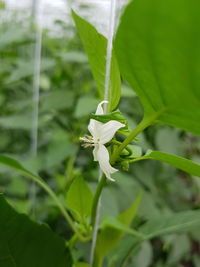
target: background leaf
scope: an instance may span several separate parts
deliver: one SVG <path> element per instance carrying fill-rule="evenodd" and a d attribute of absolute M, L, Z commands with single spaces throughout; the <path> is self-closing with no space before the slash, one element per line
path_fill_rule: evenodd
<path fill-rule="evenodd" d="M 129 4 L 124 13 L 116 36 L 115 45 L 115 49 L 120 69 L 124 79 L 131 85 L 138 95 L 144 107 L 144 112 L 147 115 L 166 109 L 157 121 L 163 123 L 183 129 L 194 133 L 200 135 L 199 119 L 200 117 L 200 82 L 199 77 L 200 71 L 200 55 L 199 51 L 200 43 L 200 2 L 197 0 L 192 1 L 172 0 L 165 1 L 153 0 L 135 0 Z"/>
<path fill-rule="evenodd" d="M 171 215 L 167 215 L 152 219 L 139 228 L 139 231 L 146 236 L 145 239 L 149 239 L 157 236 L 169 234 L 174 233 L 189 231 L 199 226 L 200 222 L 200 210 L 195 210 L 197 211 L 186 211 Z"/>

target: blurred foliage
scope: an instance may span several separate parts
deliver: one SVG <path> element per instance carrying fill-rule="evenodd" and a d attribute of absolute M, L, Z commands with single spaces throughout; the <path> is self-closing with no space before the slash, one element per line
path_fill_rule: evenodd
<path fill-rule="evenodd" d="M 42 176 L 66 205 L 66 191 L 75 177 L 84 178 L 88 183 L 93 192 L 98 177 L 97 165 L 93 160 L 91 150 L 84 150 L 79 143 L 79 137 L 85 135 L 90 113 L 95 111 L 99 98 L 88 64 L 79 39 L 74 32 L 72 27 L 60 21 L 55 22 L 60 28 L 60 36 L 55 36 L 46 28 L 43 32 L 42 55 L 42 68 L 40 80 L 39 139 L 37 159 L 31 155 L 32 99 L 33 70 L 34 66 L 33 60 L 35 40 L 34 29 L 30 22 L 19 23 L 11 18 L 11 20 L 0 24 L 0 58 L 1 62 L 0 75 L 0 104 L 1 108 L 0 125 L 0 152 L 21 160 L 25 166 Z M 116 183 L 110 184 L 104 190 L 102 200 L 102 216 L 116 216 L 128 208 L 140 191 L 144 191 L 143 198 L 133 226 L 137 226 L 154 217 L 165 216 L 181 211 L 198 208 L 200 204 L 200 181 L 170 166 L 150 160 L 132 164 L 128 173 L 119 173 L 115 175 Z M 200 230 L 186 234 L 174 234 L 163 237 L 156 237 L 150 241 L 146 241 L 131 254 L 127 266 L 138 266 L 142 267 L 151 266 L 158 267 L 193 266 L 198 267 L 200 263 Z M 73 235 L 52 201 L 40 188 L 36 187 L 36 200 L 32 198 L 34 187 L 19 175 L 15 174 L 5 167 L 0 166 L 0 192 L 4 192 L 10 202 L 18 211 L 27 213 L 40 220 L 48 223 L 54 231 L 67 239 Z M 132 147 L 136 153 L 145 152 L 149 149 L 156 149 L 193 159 L 200 164 L 200 139 L 192 134 L 166 126 L 155 126 L 148 129 L 137 138 L 137 148 Z M 122 87 L 122 98 L 120 104 L 120 111 L 128 117 L 129 126 L 133 128 L 142 118 L 142 109 L 137 97 L 125 83 Z M 107 261 L 112 267 L 115 262 L 115 255 L 124 257 L 123 247 L 131 251 L 134 244 L 134 237 L 126 235 L 120 244 L 121 248 L 117 247 L 107 256 Z M 89 244 L 77 243 L 73 253 L 74 259 L 87 262 Z M 77 209 L 76 202 L 73 209 Z"/>

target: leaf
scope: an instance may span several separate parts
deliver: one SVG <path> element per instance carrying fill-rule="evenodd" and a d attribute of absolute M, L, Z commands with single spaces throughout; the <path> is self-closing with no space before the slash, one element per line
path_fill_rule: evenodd
<path fill-rule="evenodd" d="M 72 266 L 72 260 L 69 251 L 65 245 L 65 241 L 59 237 L 54 234 L 46 225 L 37 223 L 32 221 L 25 215 L 17 213 L 6 201 L 2 195 L 0 195 L 0 209 L 1 213 L 0 220 L 0 234 L 1 238 L 0 251 L 0 265 L 6 267 L 14 267 L 18 266 L 23 267 L 36 267 L 34 266 L 41 267 L 47 266 L 50 267 L 56 267 L 54 266 L 65 267 Z"/>
<path fill-rule="evenodd" d="M 164 110 L 158 119 L 158 122 L 166 124 L 186 130 L 198 135 L 200 135 L 200 128 L 199 124 L 200 112 L 200 82 L 199 78 L 200 72 L 200 55 L 199 51 L 200 43 L 200 2 L 197 0 L 192 1 L 172 0 L 165 1 L 155 0 L 133 0 L 127 7 L 122 17 L 121 22 L 116 37 L 114 46 L 121 73 L 123 77 L 133 88 L 138 95 L 143 105 L 146 117 L 163 110 Z"/>
<path fill-rule="evenodd" d="M 98 235 L 96 249 L 95 254 L 96 259 L 102 261 L 105 256 L 113 249 L 122 237 L 124 233 L 127 233 L 132 234 L 138 236 L 141 234 L 134 230 L 129 227 L 131 223 L 134 219 L 135 217 L 141 202 L 142 195 L 140 192 L 134 200 L 130 207 L 123 212 L 116 218 L 107 218 L 107 220 L 103 222 L 102 227 L 102 229 Z"/>
<path fill-rule="evenodd" d="M 113 112 L 102 115 L 97 115 L 92 113 L 90 116 L 90 118 L 101 122 L 104 123 L 105 123 L 111 120 L 116 120 L 123 124 L 125 124 L 125 127 L 121 128 L 121 130 L 126 131 L 128 131 L 128 123 L 126 119 L 120 111 L 121 110 L 115 110 L 117 111 L 113 111 Z"/>
<path fill-rule="evenodd" d="M 190 160 L 180 157 L 175 155 L 157 151 L 155 151 L 151 152 L 146 156 L 144 156 L 133 161 L 137 161 L 145 159 L 153 159 L 161 161 L 171 165 L 188 173 L 196 176 L 200 177 L 200 165 L 195 163 Z"/>
<path fill-rule="evenodd" d="M 90 189 L 82 177 L 78 176 L 80 177 L 75 178 L 69 189 L 67 193 L 67 197 L 66 199 L 68 207 L 74 211 L 79 217 L 79 220 L 83 220 L 88 217 L 91 213 L 92 204 L 93 200 L 93 196 L 91 191 Z"/>
<path fill-rule="evenodd" d="M 106 38 L 102 35 L 89 23 L 82 18 L 77 15 L 73 10 L 72 14 L 78 31 L 86 53 L 87 53 L 92 72 L 98 91 L 100 98 L 103 99 L 104 97 L 105 78 L 106 62 L 106 58 L 107 42 Z M 119 102 L 120 98 L 121 82 L 120 75 L 117 62 L 115 57 L 114 50 L 112 54 L 111 69 L 110 83 L 109 94 L 109 106 L 108 110 L 111 111 L 116 108 Z"/>
<path fill-rule="evenodd" d="M 195 210 L 193 211 L 189 211 L 179 212 L 175 214 L 171 215 L 163 215 L 152 219 L 139 228 L 139 232 L 145 235 L 145 239 L 150 239 L 155 237 L 158 236 L 175 233 L 189 231 L 199 227 L 200 221 L 200 210 Z"/>

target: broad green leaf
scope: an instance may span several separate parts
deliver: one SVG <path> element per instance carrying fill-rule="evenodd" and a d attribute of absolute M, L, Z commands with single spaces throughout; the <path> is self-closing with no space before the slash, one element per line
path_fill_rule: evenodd
<path fill-rule="evenodd" d="M 104 91 L 106 62 L 106 58 L 107 42 L 106 38 L 102 35 L 89 23 L 82 18 L 78 16 L 75 12 L 72 12 L 75 23 L 82 42 L 86 53 L 87 53 L 92 72 L 98 91 L 100 98 L 103 99 L 104 95 Z M 109 112 L 116 108 L 119 102 L 120 98 L 121 82 L 120 75 L 117 62 L 115 56 L 114 52 L 113 50 L 111 65 L 110 85 L 109 92 Z"/>
<path fill-rule="evenodd" d="M 17 213 L 7 202 L 1 194 L 0 197 L 0 209 L 1 213 L 0 220 L 0 234 L 1 238 L 0 247 L 0 265 L 3 267 L 17 267 L 15 266 L 25 267 L 29 266 L 30 267 L 45 267 L 43 266 L 53 267 L 57 266 L 61 267 L 65 267 L 72 266 L 72 260 L 69 251 L 65 245 L 65 241 L 59 237 L 54 234 L 47 226 L 43 224 L 39 224 L 31 220 L 25 215 Z"/>
<path fill-rule="evenodd" d="M 145 159 L 153 159 L 161 161 L 171 165 L 188 173 L 196 176 L 200 177 L 200 165 L 195 163 L 190 160 L 180 157 L 175 155 L 157 151 L 152 151 L 154 152 L 150 152 L 147 156 L 144 156 L 133 161 L 139 161 Z"/>
<path fill-rule="evenodd" d="M 166 215 L 152 219 L 139 228 L 139 232 L 145 235 L 145 239 L 149 239 L 153 238 L 157 236 L 175 233 L 189 231 L 199 227 L 200 223 L 200 210 L 195 210 L 193 211 L 189 211 L 179 212 L 175 214 L 171 215 Z"/>
<path fill-rule="evenodd" d="M 163 123 L 189 131 L 200 136 L 200 128 L 199 124 L 200 114 L 200 81 L 199 77 L 200 73 L 200 15 L 200 1 L 196 0 L 191 1 L 175 0 L 159 1 L 161 0 L 133 0 L 127 7 L 122 17 L 121 22 L 116 37 L 114 46 L 121 73 L 123 77 L 133 88 L 138 95 L 143 105 L 146 117 L 162 110 L 163 112 L 158 119 L 158 122 Z"/>
<path fill-rule="evenodd" d="M 68 208 L 69 208 L 76 213 L 75 214 L 79 217 L 79 220 L 83 220 L 88 217 L 91 213 L 91 212 L 93 197 L 92 193 L 89 187 L 82 177 L 78 176 L 80 177 L 75 178 L 70 187 L 67 193 L 67 197 L 66 199 Z"/>
<path fill-rule="evenodd" d="M 107 220 L 103 222 L 102 227 L 102 229 L 99 234 L 97 239 L 96 252 L 96 259 L 100 261 L 103 261 L 104 257 L 114 248 L 122 237 L 124 233 L 128 233 L 136 236 L 139 237 L 140 233 L 130 228 L 130 225 L 132 221 L 133 221 L 135 217 L 141 202 L 142 194 L 140 193 L 129 207 L 116 218 L 107 218 Z"/>

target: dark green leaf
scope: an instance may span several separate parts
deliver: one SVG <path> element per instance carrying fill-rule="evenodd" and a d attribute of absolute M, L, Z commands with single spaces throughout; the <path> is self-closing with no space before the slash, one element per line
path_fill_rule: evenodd
<path fill-rule="evenodd" d="M 72 266 L 72 260 L 69 252 L 65 244 L 64 240 L 54 234 L 47 226 L 43 224 L 39 224 L 30 220 L 26 215 L 19 214 L 7 203 L 2 195 L 0 195 L 0 209 L 1 213 L 0 220 L 0 234 L 1 238 L 0 247 L 0 266 L 5 267 L 17 267 L 15 266 L 25 267 L 29 266 L 30 267 L 45 267 L 43 266 L 53 267 L 57 266 L 62 267 L 68 267 Z"/>

